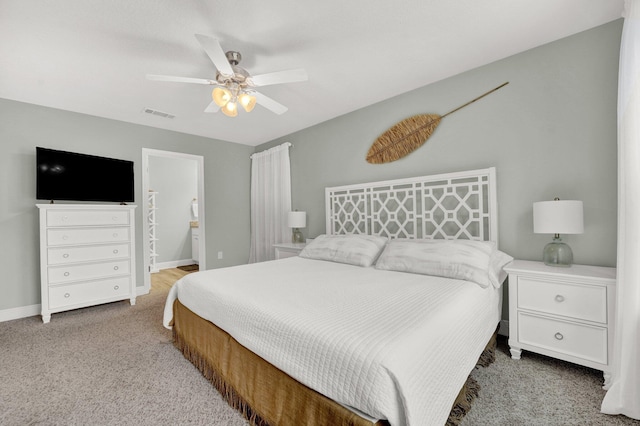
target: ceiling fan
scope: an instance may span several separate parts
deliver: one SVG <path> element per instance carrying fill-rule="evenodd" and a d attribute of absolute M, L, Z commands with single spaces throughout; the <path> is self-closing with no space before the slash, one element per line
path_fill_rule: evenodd
<path fill-rule="evenodd" d="M 252 76 L 248 71 L 238 65 L 242 58 L 240 53 L 235 51 L 224 52 L 218 40 L 204 35 L 196 34 L 197 39 L 213 63 L 217 70 L 215 79 L 208 79 L 147 74 L 146 78 L 150 80 L 199 84 L 216 86 L 212 92 L 213 100 L 205 110 L 205 112 L 216 112 L 221 109 L 224 114 L 231 117 L 237 116 L 239 105 L 248 113 L 258 104 L 277 114 L 283 114 L 288 108 L 254 89 L 255 87 L 294 82 L 306 81 L 308 77 L 305 69 L 294 69 Z"/>

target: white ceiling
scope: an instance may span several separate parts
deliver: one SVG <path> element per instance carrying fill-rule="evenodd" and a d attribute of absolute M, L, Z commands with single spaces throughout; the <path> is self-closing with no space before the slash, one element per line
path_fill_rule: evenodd
<path fill-rule="evenodd" d="M 0 97 L 45 106 L 253 146 L 482 65 L 620 18 L 625 0 L 324 0 L 318 1 L 268 0 L 0 0 Z M 151 81 L 145 79 L 146 73 L 215 79 L 215 68 L 194 36 L 197 32 L 218 38 L 225 50 L 239 50 L 243 56 L 241 65 L 254 75 L 294 68 L 306 68 L 310 81 L 260 88 L 261 92 L 290 108 L 284 115 L 277 115 L 258 105 L 250 114 L 242 112 L 235 118 L 203 111 L 211 101 L 211 86 Z M 176 115 L 169 120 L 142 112 L 147 107 Z"/>

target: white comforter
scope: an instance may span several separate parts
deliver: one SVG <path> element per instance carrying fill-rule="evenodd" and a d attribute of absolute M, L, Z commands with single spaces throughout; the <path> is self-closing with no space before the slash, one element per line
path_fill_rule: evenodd
<path fill-rule="evenodd" d="M 472 282 L 413 274 L 378 270 L 336 263 L 294 257 L 280 260 L 200 272 L 185 276 L 173 286 L 165 303 L 164 326 L 170 328 L 173 301 L 177 298 L 193 312 L 217 325 L 244 346 L 307 386 L 342 404 L 356 409 L 376 419 L 387 419 L 393 426 L 410 425 L 444 425 L 454 400 L 499 321 L 500 290 L 484 289 Z"/>

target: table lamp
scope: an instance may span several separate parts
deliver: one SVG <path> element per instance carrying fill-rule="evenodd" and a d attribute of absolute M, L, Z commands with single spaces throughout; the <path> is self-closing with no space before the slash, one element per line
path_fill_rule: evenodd
<path fill-rule="evenodd" d="M 544 247 L 543 254 L 543 262 L 547 265 L 551 266 L 568 267 L 573 263 L 573 254 L 571 248 L 561 240 L 560 234 L 580 234 L 584 232 L 583 217 L 583 205 L 582 201 L 569 200 L 560 200 L 556 198 L 552 201 L 534 202 L 533 207 L 534 233 L 541 233 L 554 234 L 554 239 Z"/>
<path fill-rule="evenodd" d="M 288 213 L 288 225 L 292 230 L 292 243 L 303 243 L 304 239 L 302 234 L 299 228 L 303 228 L 306 227 L 306 212 L 294 211 Z"/>

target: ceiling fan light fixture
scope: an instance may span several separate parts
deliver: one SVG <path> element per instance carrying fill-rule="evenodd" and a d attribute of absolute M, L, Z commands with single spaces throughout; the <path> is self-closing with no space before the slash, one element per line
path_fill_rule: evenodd
<path fill-rule="evenodd" d="M 238 111 L 237 106 L 235 102 L 227 102 L 221 109 L 222 112 L 226 115 L 230 117 L 235 117 L 238 115 Z"/>
<path fill-rule="evenodd" d="M 217 105 L 222 108 L 229 103 L 232 99 L 232 94 L 228 89 L 224 88 L 217 87 L 213 89 L 212 96 L 213 99 L 216 104 Z"/>
<path fill-rule="evenodd" d="M 265 108 L 279 115 L 287 111 L 285 106 L 255 90 L 254 87 L 265 86 L 293 82 L 306 81 L 308 77 L 304 69 L 287 70 L 252 76 L 247 70 L 239 66 L 242 56 L 239 52 L 233 51 L 224 52 L 218 40 L 201 34 L 195 35 L 207 55 L 217 69 L 214 79 L 183 77 L 147 74 L 147 79 L 151 80 L 198 84 L 209 86 L 216 86 L 211 93 L 213 101 L 208 104 L 204 112 L 217 112 L 220 108 L 226 116 L 234 117 L 238 115 L 238 102 L 247 113 L 252 111 L 258 102 Z"/>
<path fill-rule="evenodd" d="M 251 112 L 255 106 L 256 104 L 256 97 L 247 93 L 243 93 L 239 96 L 238 100 L 246 112 Z"/>

